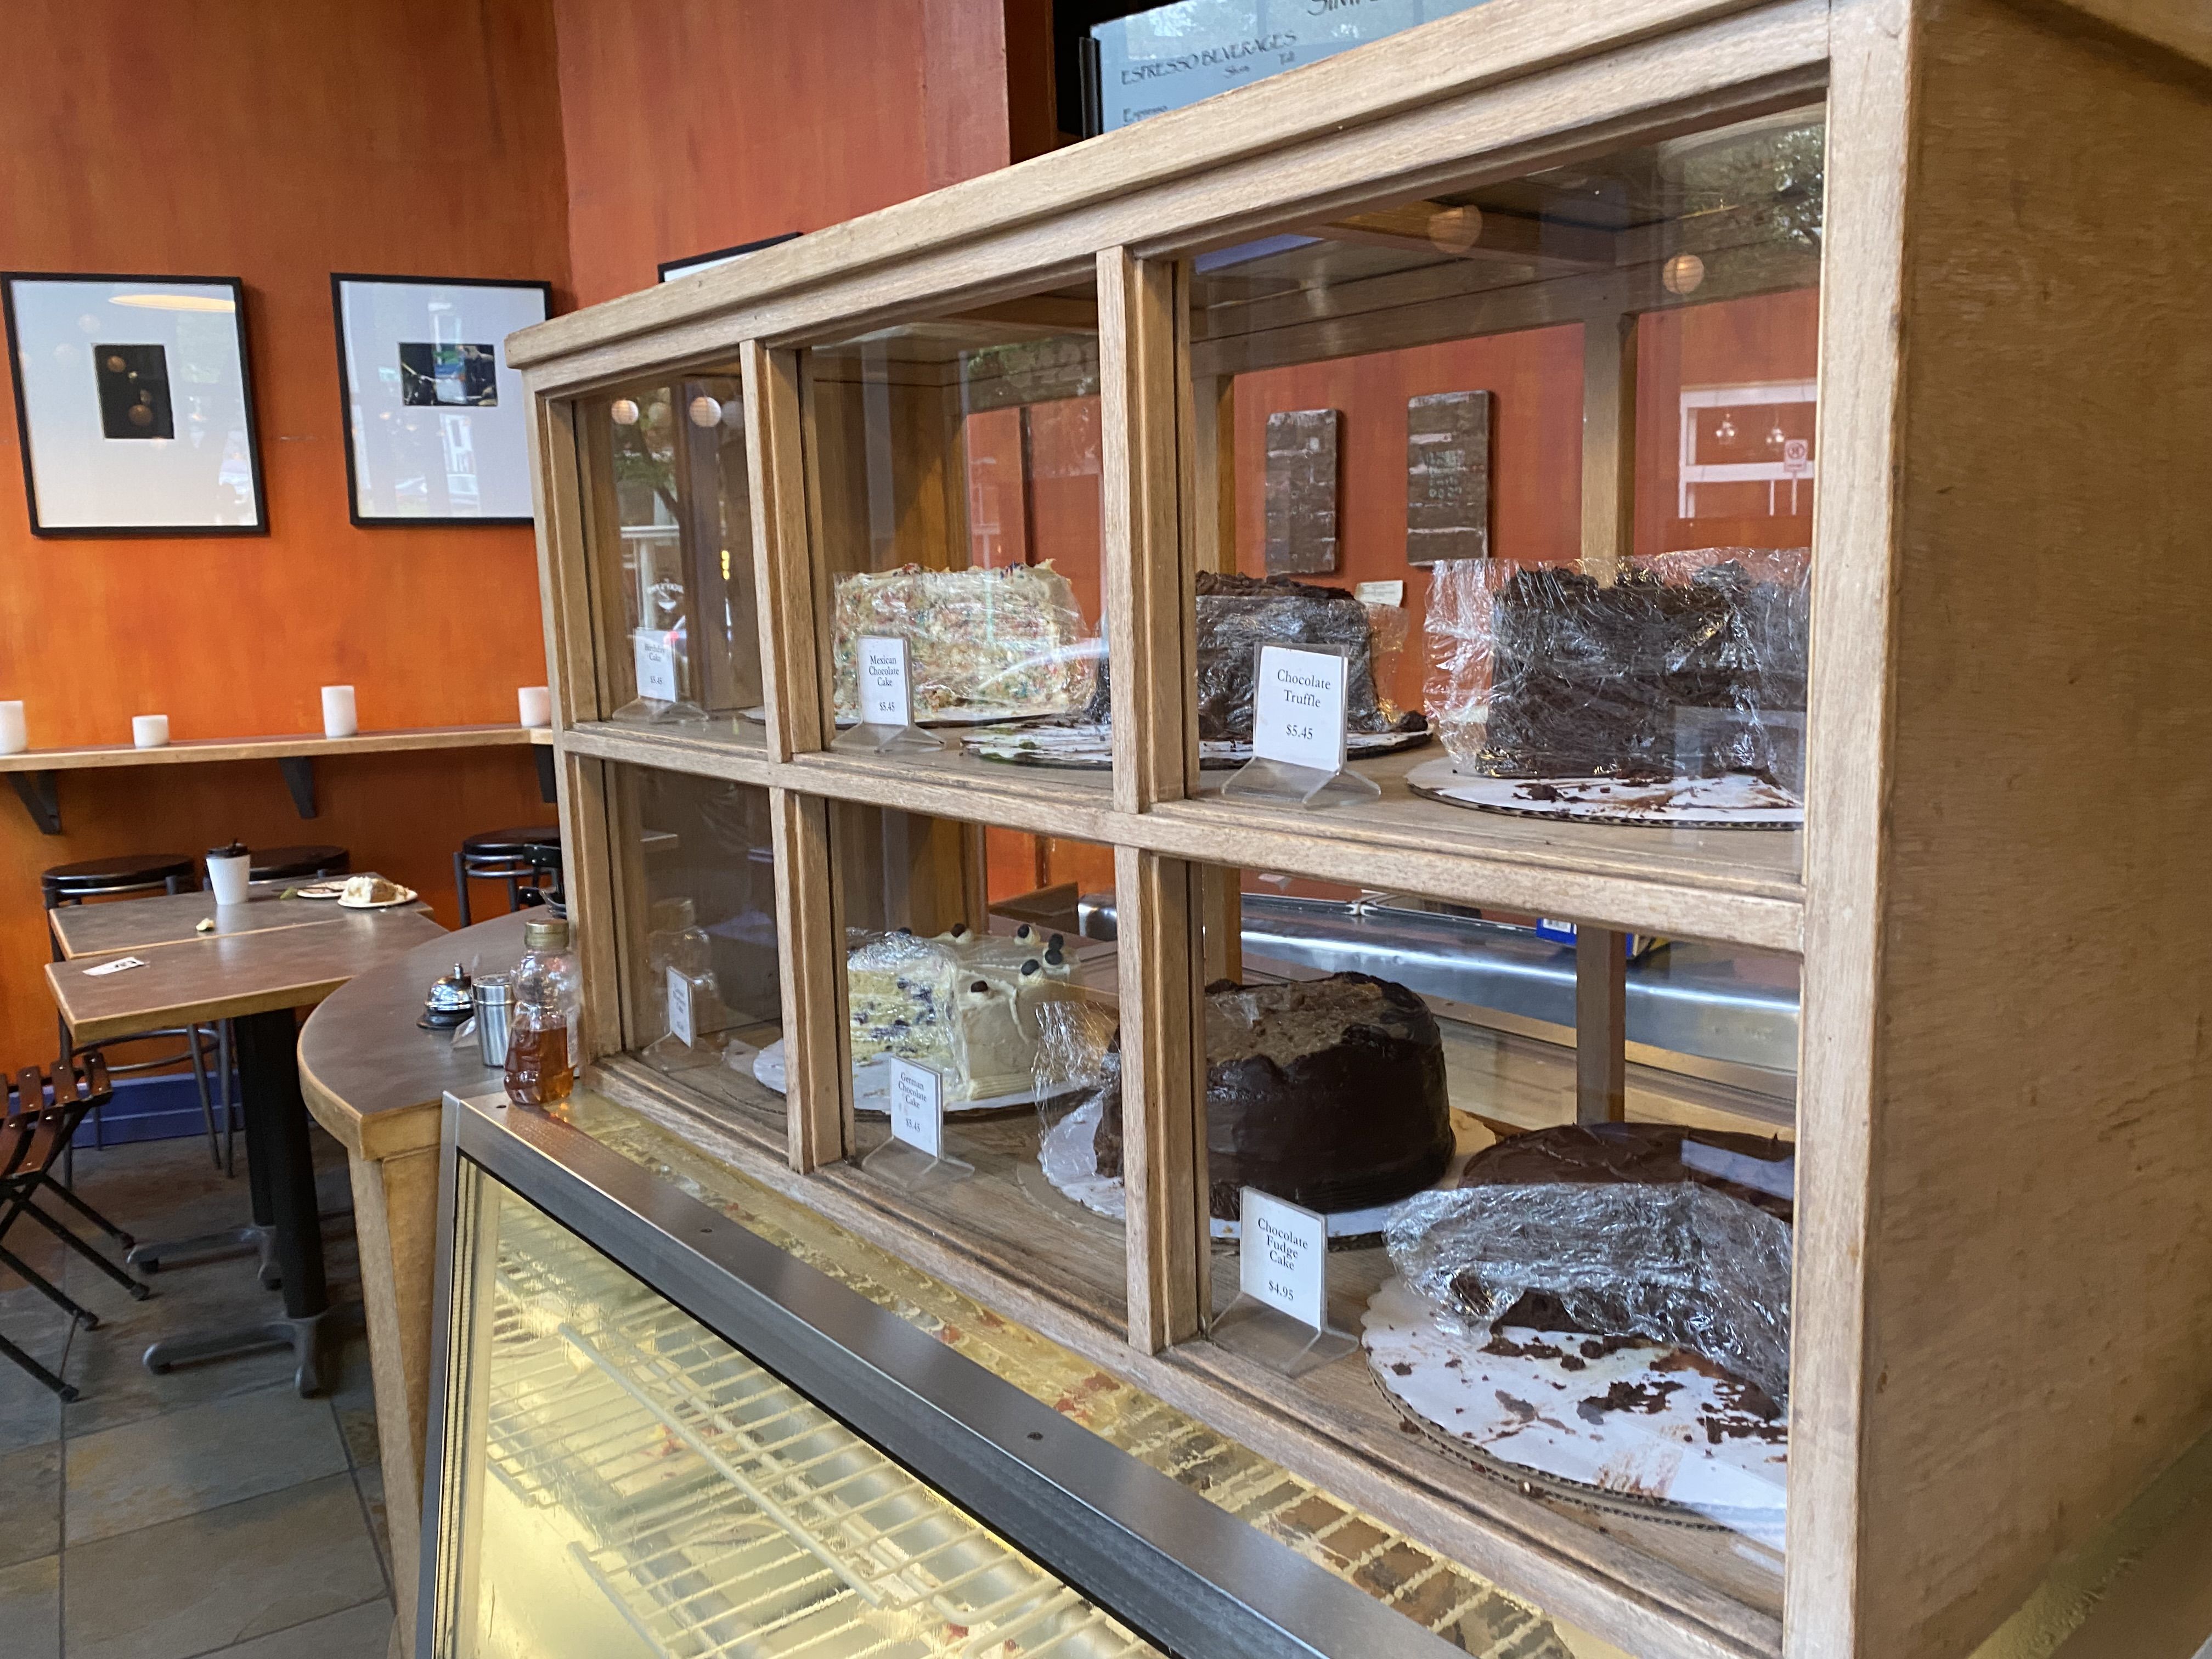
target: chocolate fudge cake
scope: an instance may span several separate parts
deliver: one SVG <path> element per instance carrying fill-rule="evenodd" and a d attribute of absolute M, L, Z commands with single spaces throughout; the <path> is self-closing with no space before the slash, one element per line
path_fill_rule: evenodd
<path fill-rule="evenodd" d="M 1247 987 L 1224 979 L 1208 987 L 1206 997 L 1206 1126 L 1210 1211 L 1217 1218 L 1236 1219 L 1245 1185 L 1312 1209 L 1334 1212 L 1389 1204 L 1436 1182 L 1449 1162 L 1455 1143 L 1447 1098 L 1442 1038 L 1435 1019 L 1417 994 L 1404 986 L 1353 971 L 1315 980 Z M 1121 1103 L 1117 1065 L 1109 1069 L 1096 1139 L 1100 1173 L 1117 1176 L 1122 1170 Z"/>
<path fill-rule="evenodd" d="M 1443 1224 L 1462 1229 L 1458 1248 L 1486 1257 L 1450 1274 L 1449 1300 L 1461 1310 L 1503 1325 L 1611 1340 L 1656 1339 L 1692 1352 L 1750 1388 L 1745 1403 L 1757 1416 L 1775 1417 L 1787 1395 L 1791 1149 L 1778 1139 L 1644 1122 L 1561 1127 L 1506 1137 L 1468 1161 L 1459 1190 L 1529 1188 L 1529 1206 L 1483 1215 L 1467 1208 Z M 1617 1196 L 1576 1207 L 1577 1222 L 1557 1203 L 1540 1205 L 1537 1189 L 1563 1186 L 1602 1188 Z M 1627 1198 L 1629 1188 L 1649 1189 L 1650 1201 Z M 1584 1231 L 1559 1237 L 1562 1225 Z"/>
<path fill-rule="evenodd" d="M 1522 568 L 1500 586 L 1492 603 L 1487 726 L 1475 761 L 1478 769 L 1502 775 L 1655 780 L 1744 772 L 1801 793 L 1802 712 L 1806 705 L 1807 592 L 1805 582 L 1762 580 L 1733 559 L 1698 569 L 1686 581 L 1668 581 L 1644 566 L 1631 566 L 1609 585 L 1569 567 Z"/>
<path fill-rule="evenodd" d="M 1199 726 L 1201 741 L 1250 741 L 1254 725 L 1254 684 L 1257 647 L 1262 644 L 1343 647 L 1347 653 L 1346 726 L 1353 732 L 1424 729 L 1419 714 L 1401 714 L 1376 683 L 1376 629 L 1369 606 L 1348 592 L 1280 576 L 1260 578 L 1237 573 L 1200 572 L 1196 578 L 1196 632 Z M 1104 724 L 1110 719 L 1107 673 L 1103 665 L 1086 719 Z"/>
<path fill-rule="evenodd" d="M 1005 719 L 1068 714 L 1082 708 L 1091 690 L 1096 644 L 1067 580 L 1047 562 L 1037 565 L 938 571 L 911 565 L 887 572 L 852 574 L 837 578 L 833 659 L 835 711 L 841 722 L 858 720 L 858 641 L 866 635 L 906 639 L 915 720 L 972 714 Z"/>

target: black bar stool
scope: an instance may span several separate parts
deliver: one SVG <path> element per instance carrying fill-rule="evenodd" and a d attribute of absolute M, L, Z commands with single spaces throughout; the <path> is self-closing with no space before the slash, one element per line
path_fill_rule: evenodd
<path fill-rule="evenodd" d="M 301 845 L 251 850 L 248 879 L 255 882 L 318 878 L 349 873 L 350 858 L 349 848 L 327 845 Z"/>
<path fill-rule="evenodd" d="M 562 861 L 561 834 L 557 824 L 502 829 L 466 836 L 454 858 L 454 875 L 460 923 L 464 927 L 472 924 L 469 885 L 471 879 L 499 879 L 506 883 L 509 912 L 521 907 L 520 892 L 524 883 L 542 892 L 547 884 L 542 878 L 553 872 L 557 884 Z"/>
<path fill-rule="evenodd" d="M 196 890 L 200 885 L 198 860 L 189 854 L 125 854 L 51 867 L 41 872 L 42 896 L 46 909 L 99 899 Z M 99 1051 L 112 1042 L 172 1037 L 185 1039 L 184 1049 L 106 1067 L 111 1077 L 151 1072 L 186 1060 L 192 1066 L 212 1161 L 219 1167 L 226 1165 L 207 1077 L 209 1058 L 216 1059 L 224 1124 L 228 1125 L 232 1117 L 227 1046 L 216 1027 L 198 1025 L 151 1030 L 76 1048 L 65 1023 L 60 1021 L 60 1054 L 65 1064 L 75 1053 Z M 97 1147 L 104 1147 L 104 1097 L 90 1110 Z M 73 1182 L 73 1140 L 64 1154 L 64 1185 Z M 58 939 L 50 940 L 54 961 L 63 959 Z"/>

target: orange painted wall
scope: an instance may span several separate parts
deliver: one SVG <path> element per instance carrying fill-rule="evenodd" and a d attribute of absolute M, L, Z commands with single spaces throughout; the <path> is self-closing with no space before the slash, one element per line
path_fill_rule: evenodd
<path fill-rule="evenodd" d="M 156 7 L 125 0 L 13 0 L 0 75 L 0 265 L 11 269 L 234 275 L 245 281 L 270 534 L 254 538 L 42 540 L 29 535 L 11 399 L 0 407 L 0 697 L 24 698 L 34 746 L 127 742 L 131 714 L 167 712 L 176 738 L 277 733 L 319 728 L 321 684 L 355 683 L 364 728 L 513 720 L 515 686 L 544 680 L 532 537 L 528 528 L 354 530 L 349 520 L 329 275 L 333 270 L 567 280 L 566 210 L 550 0 L 391 0 L 356 7 L 240 0 L 218 7 Z M 451 923 L 450 852 L 465 832 L 549 818 L 528 753 L 517 750 L 322 763 L 320 817 L 298 820 L 273 763 L 67 774 L 60 784 L 65 836 L 38 836 L 10 792 L 0 792 L 0 1061 L 50 1054 L 55 1037 L 40 967 L 48 953 L 35 873 L 46 866 L 122 850 L 196 850 L 234 834 L 253 842 L 334 842 L 422 890 Z"/>
<path fill-rule="evenodd" d="M 1048 40 L 1037 38 L 1024 0 L 837 0 L 827 6 L 752 0 L 552 0 L 559 33 L 562 115 L 567 142 L 574 279 L 580 304 L 653 285 L 659 263 L 789 232 L 817 229 L 1000 166 L 1050 142 L 1050 124 L 1037 100 L 1049 91 Z"/>

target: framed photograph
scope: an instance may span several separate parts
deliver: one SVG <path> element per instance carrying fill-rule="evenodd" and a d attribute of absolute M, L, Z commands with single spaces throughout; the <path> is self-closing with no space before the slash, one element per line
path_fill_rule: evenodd
<path fill-rule="evenodd" d="M 505 362 L 506 336 L 548 318 L 550 284 L 536 281 L 418 277 L 336 273 L 331 281 L 346 434 L 350 520 L 357 526 L 528 524 L 532 520 L 527 407 L 520 375 Z"/>
<path fill-rule="evenodd" d="M 746 254 L 794 239 L 802 233 L 792 231 L 703 253 L 662 262 L 657 267 L 659 283 L 665 283 L 684 276 L 730 264 Z"/>
<path fill-rule="evenodd" d="M 267 532 L 262 467 L 254 418 L 242 283 L 233 277 L 5 272 L 0 281 L 32 532 L 48 537 L 260 534 Z"/>

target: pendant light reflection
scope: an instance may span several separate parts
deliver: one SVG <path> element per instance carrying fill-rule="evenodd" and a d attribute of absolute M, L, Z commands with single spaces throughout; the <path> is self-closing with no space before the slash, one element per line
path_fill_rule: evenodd
<path fill-rule="evenodd" d="M 1483 220 L 1480 210 L 1473 206 L 1454 206 L 1430 216 L 1426 233 L 1430 242 L 1439 251 L 1453 254 L 1464 254 L 1475 246 L 1481 234 Z"/>
<path fill-rule="evenodd" d="M 1675 254 L 1667 260 L 1662 270 L 1662 283 L 1669 292 L 1680 296 L 1686 296 L 1695 291 L 1705 281 L 1705 265 L 1701 258 L 1693 252 L 1683 252 Z"/>
<path fill-rule="evenodd" d="M 693 426 L 703 429 L 713 428 L 723 419 L 723 407 L 720 402 L 711 395 L 702 393 L 691 399 L 688 406 L 688 416 Z"/>
<path fill-rule="evenodd" d="M 615 399 L 610 406 L 610 416 L 616 425 L 625 427 L 635 426 L 641 417 L 640 407 L 634 399 L 624 398 Z"/>

